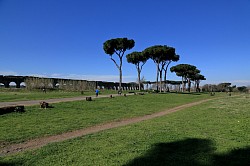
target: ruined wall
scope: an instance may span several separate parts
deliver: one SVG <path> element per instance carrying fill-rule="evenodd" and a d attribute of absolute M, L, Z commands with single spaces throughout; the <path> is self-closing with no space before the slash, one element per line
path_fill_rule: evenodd
<path fill-rule="evenodd" d="M 97 88 L 104 89 L 109 89 L 118 90 L 119 84 L 118 82 L 109 82 L 97 81 L 77 80 L 70 79 L 50 78 L 35 77 L 29 76 L 2 76 L 1 74 L 0 79 L 0 83 L 3 83 L 6 88 L 8 88 L 11 81 L 16 83 L 16 88 L 20 88 L 20 83 L 24 82 L 27 89 L 44 89 L 42 88 L 49 89 L 59 89 L 71 91 L 76 91 L 93 90 Z M 133 82 L 131 83 L 122 83 L 122 90 L 137 90 L 138 88 L 138 84 Z"/>
<path fill-rule="evenodd" d="M 27 89 L 40 89 L 44 88 L 49 89 L 53 89 L 54 87 L 54 80 L 49 78 L 45 78 L 33 77 L 26 77 L 26 79 L 24 81 Z"/>

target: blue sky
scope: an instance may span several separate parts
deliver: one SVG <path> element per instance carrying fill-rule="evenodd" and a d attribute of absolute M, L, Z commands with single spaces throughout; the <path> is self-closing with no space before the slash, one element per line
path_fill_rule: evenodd
<path fill-rule="evenodd" d="M 135 40 L 135 47 L 125 53 L 127 54 L 136 51 L 141 51 L 150 46 L 157 45 L 168 45 L 176 48 L 176 53 L 180 55 L 180 62 L 172 63 L 171 66 L 183 63 L 195 65 L 207 79 L 203 83 L 210 83 L 231 82 L 239 86 L 244 85 L 250 85 L 250 0 L 244 0 L 150 0 L 62 0 L 0 0 L 0 75 L 33 75 L 37 76 L 71 78 L 92 80 L 119 81 L 119 72 L 114 64 L 103 50 L 103 43 L 112 38 L 125 37 Z M 123 82 L 136 81 L 137 73 L 134 65 L 127 63 L 124 56 L 123 75 Z M 155 65 L 150 59 L 144 66 L 142 73 L 146 80 L 155 81 L 156 73 Z M 182 79 L 169 71 L 167 79 L 176 80 Z"/>

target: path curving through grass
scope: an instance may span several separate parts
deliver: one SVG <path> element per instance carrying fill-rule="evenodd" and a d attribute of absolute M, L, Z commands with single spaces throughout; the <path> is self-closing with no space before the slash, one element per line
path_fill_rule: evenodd
<path fill-rule="evenodd" d="M 132 124 L 146 120 L 147 120 L 159 117 L 178 111 L 206 102 L 211 100 L 213 99 L 204 99 L 199 101 L 193 102 L 172 108 L 159 112 L 148 115 L 147 115 L 131 118 L 121 120 L 102 124 L 86 128 L 60 134 L 51 136 L 43 137 L 31 140 L 21 143 L 8 145 L 0 149 L 0 152 L 1 156 L 5 156 L 10 154 L 14 154 L 20 152 L 26 151 L 32 149 L 36 149 L 44 146 L 50 143 L 63 141 L 66 140 L 98 132 L 131 124 Z"/>

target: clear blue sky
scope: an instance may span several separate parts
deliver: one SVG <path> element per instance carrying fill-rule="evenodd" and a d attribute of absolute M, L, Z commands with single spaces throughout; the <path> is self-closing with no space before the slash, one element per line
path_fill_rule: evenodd
<path fill-rule="evenodd" d="M 250 85 L 250 0 L 147 0 L 43 0 L 0 0 L 0 75 L 34 75 L 50 77 L 58 77 L 94 80 L 118 81 L 118 71 L 114 64 L 103 50 L 103 43 L 110 38 L 126 37 L 135 40 L 135 47 L 131 50 L 127 51 L 126 54 L 135 51 L 141 51 L 150 46 L 157 45 L 168 45 L 176 48 L 176 52 L 180 55 L 180 61 L 170 66 L 185 63 L 196 65 L 207 79 L 203 83 L 210 83 L 231 82 L 239 86 L 244 85 Z M 124 56 L 123 74 L 125 82 L 136 81 L 137 74 L 134 65 L 127 63 Z M 142 73 L 146 80 L 155 81 L 156 73 L 155 65 L 150 59 L 144 67 Z M 168 72 L 168 80 L 181 80 L 174 73 Z"/>

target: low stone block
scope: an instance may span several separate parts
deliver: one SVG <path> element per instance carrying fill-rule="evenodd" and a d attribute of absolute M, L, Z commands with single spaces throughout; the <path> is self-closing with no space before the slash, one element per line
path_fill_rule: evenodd
<path fill-rule="evenodd" d="M 86 97 L 86 101 L 92 101 L 92 98 L 90 97 Z"/>

